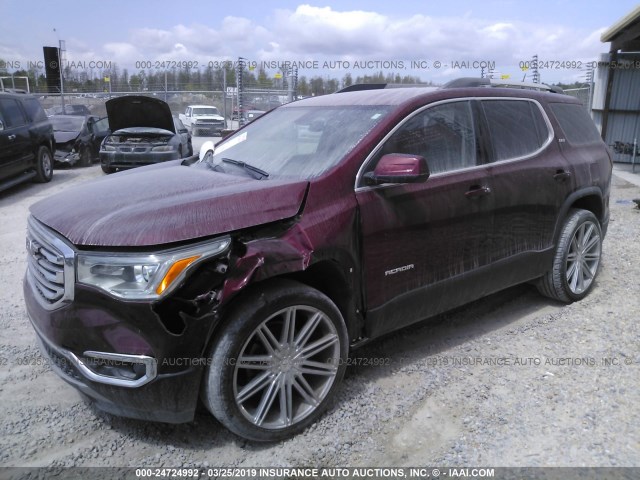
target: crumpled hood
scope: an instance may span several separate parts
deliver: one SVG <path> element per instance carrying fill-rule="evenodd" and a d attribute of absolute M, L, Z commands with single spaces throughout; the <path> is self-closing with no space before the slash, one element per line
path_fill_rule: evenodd
<path fill-rule="evenodd" d="M 54 131 L 54 135 L 56 144 L 62 144 L 77 139 L 79 135 L 79 132 L 56 131 Z"/>
<path fill-rule="evenodd" d="M 299 212 L 309 182 L 297 180 L 256 180 L 248 177 L 225 174 L 203 169 L 182 166 L 178 160 L 116 174 L 74 187 L 40 201 L 30 207 L 31 214 L 38 220 L 61 234 L 75 245 L 112 247 L 155 246 L 205 237 L 293 217 Z"/>

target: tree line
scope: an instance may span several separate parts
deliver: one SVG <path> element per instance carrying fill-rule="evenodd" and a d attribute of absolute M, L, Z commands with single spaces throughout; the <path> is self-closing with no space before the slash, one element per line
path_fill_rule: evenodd
<path fill-rule="evenodd" d="M 67 66 L 63 71 L 65 93 L 141 92 L 186 91 L 223 91 L 225 86 L 236 87 L 236 71 L 231 66 L 218 68 L 208 67 L 203 69 L 185 68 L 174 68 L 162 71 L 147 69 L 132 73 L 126 68 L 119 68 L 115 63 L 110 70 L 92 71 L 74 69 Z M 300 96 L 315 96 L 332 93 L 340 89 L 354 84 L 369 83 L 420 84 L 427 86 L 433 82 L 425 82 L 416 76 L 381 72 L 355 76 L 348 72 L 340 78 L 324 75 L 300 75 L 296 80 L 281 72 L 271 74 L 263 69 L 251 70 L 247 68 L 243 70 L 243 83 L 245 89 L 275 90 L 288 90 L 290 81 L 297 83 L 296 94 Z M 30 90 L 35 93 L 48 93 L 46 78 L 42 71 L 21 69 L 10 72 L 6 67 L 6 63 L 0 59 L 0 77 L 28 77 Z M 24 88 L 22 83 L 16 78 L 16 88 Z M 10 82 L 5 78 L 5 86 L 10 86 Z"/>

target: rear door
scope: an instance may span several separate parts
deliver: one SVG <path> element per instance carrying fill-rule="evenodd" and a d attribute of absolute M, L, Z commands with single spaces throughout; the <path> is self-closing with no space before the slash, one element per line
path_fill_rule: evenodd
<path fill-rule="evenodd" d="M 0 98 L 0 117 L 3 123 L 3 129 L 0 133 L 0 177 L 5 178 L 20 173 L 29 168 L 32 162 L 34 155 L 31 145 L 28 123 L 25 113 L 18 100 L 11 98 Z"/>
<path fill-rule="evenodd" d="M 381 144 L 360 172 L 356 195 L 361 217 L 362 251 L 369 335 L 373 336 L 401 327 L 481 296 L 484 289 L 484 283 L 476 280 L 488 261 L 486 246 L 492 227 L 492 199 L 486 166 L 480 165 L 472 102 L 465 100 L 439 102 L 414 113 Z M 389 153 L 418 154 L 426 158 L 432 173 L 425 183 L 367 186 L 361 176 L 374 169 L 381 156 Z"/>
<path fill-rule="evenodd" d="M 559 151 L 550 121 L 537 101 L 523 98 L 493 98 L 480 101 L 490 139 L 489 152 L 490 161 L 489 170 L 493 187 L 494 205 L 494 228 L 490 243 L 491 258 L 496 278 L 502 283 L 501 287 L 529 280 L 542 274 L 548 268 L 554 242 L 553 238 L 556 221 L 563 202 L 572 190 L 572 178 L 569 164 Z"/>

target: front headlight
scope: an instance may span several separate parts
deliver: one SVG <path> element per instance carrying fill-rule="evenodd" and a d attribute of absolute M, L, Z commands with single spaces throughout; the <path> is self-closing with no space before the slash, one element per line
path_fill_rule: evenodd
<path fill-rule="evenodd" d="M 230 237 L 224 237 L 215 241 L 183 248 L 174 249 L 150 254 L 132 254 L 87 252 L 78 254 L 77 275 L 78 283 L 98 287 L 115 296 L 126 299 L 155 299 L 177 287 L 186 275 L 188 271 L 203 260 L 219 254 L 228 248 L 230 244 Z"/>
<path fill-rule="evenodd" d="M 160 152 L 165 152 L 177 150 L 177 146 L 171 145 L 162 145 L 164 146 L 160 146 L 152 147 L 151 151 Z"/>

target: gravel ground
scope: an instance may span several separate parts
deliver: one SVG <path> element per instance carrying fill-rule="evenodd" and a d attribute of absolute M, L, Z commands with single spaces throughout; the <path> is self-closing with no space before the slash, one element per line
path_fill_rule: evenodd
<path fill-rule="evenodd" d="M 0 295 L 0 466 L 371 466 L 465 465 L 508 466 L 640 466 L 640 339 L 638 279 L 640 275 L 640 212 L 630 200 L 640 197 L 640 188 L 615 177 L 611 201 L 612 217 L 604 248 L 602 268 L 595 290 L 582 302 L 567 306 L 543 298 L 529 285 L 519 286 L 491 296 L 426 323 L 389 336 L 355 352 L 354 359 L 384 366 L 350 366 L 341 390 L 327 414 L 304 433 L 291 440 L 275 444 L 253 444 L 230 434 L 205 412 L 199 413 L 193 423 L 169 425 L 115 418 L 85 404 L 75 390 L 53 374 L 40 355 L 23 306 L 21 282 L 25 267 L 24 238 L 28 205 L 66 187 L 102 175 L 98 166 L 83 169 L 57 170 L 50 185 L 24 185 L 0 194 L 0 261 L 4 286 Z"/>

